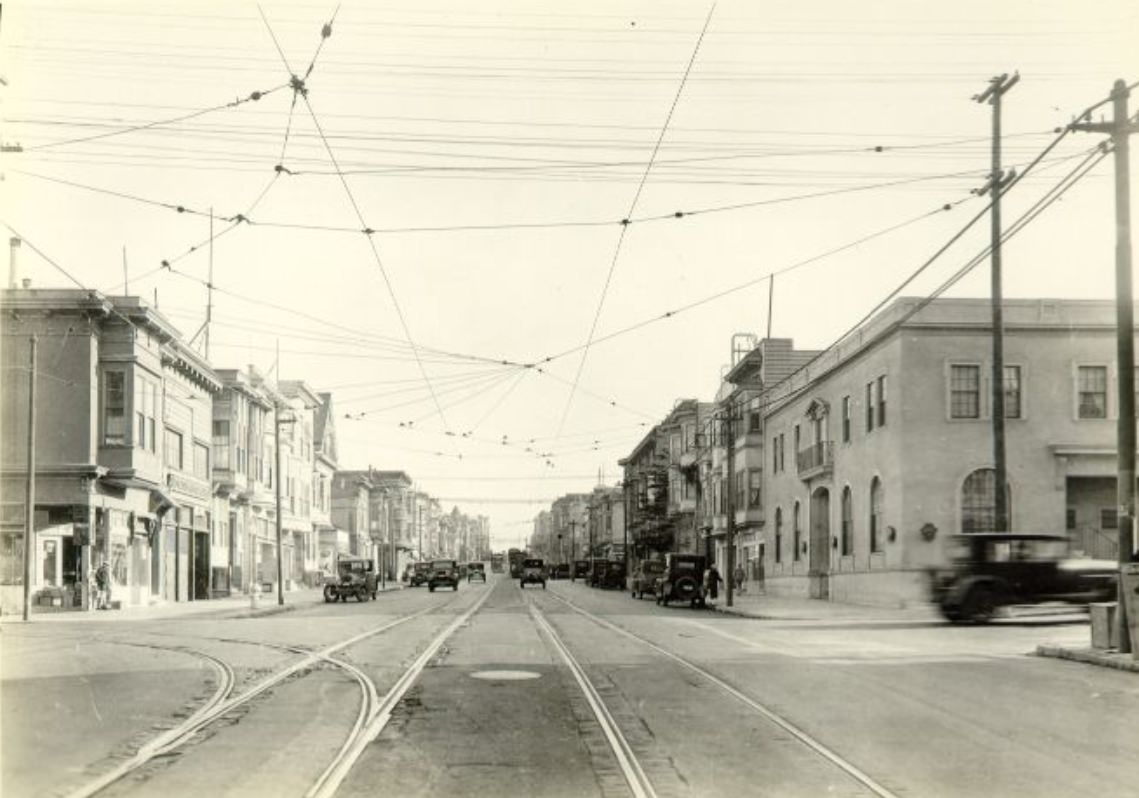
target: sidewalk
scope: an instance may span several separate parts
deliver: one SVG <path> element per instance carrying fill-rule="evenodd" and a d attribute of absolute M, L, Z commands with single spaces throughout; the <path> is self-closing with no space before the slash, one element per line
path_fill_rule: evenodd
<path fill-rule="evenodd" d="M 99 623 L 121 621 L 139 621 L 189 617 L 216 617 L 222 619 L 236 619 L 269 616 L 293 611 L 299 608 L 323 604 L 322 588 L 301 588 L 284 593 L 284 605 L 278 604 L 277 593 L 261 594 L 255 607 L 251 601 L 251 597 L 243 594 L 226 597 L 188 602 L 167 603 L 102 611 L 32 612 L 30 624 L 80 622 Z M 22 614 L 11 614 L 0 617 L 1 624 L 23 623 Z M 380 593 L 403 589 L 399 583 L 389 583 Z"/>
<path fill-rule="evenodd" d="M 769 596 L 746 592 L 733 595 L 733 607 L 726 607 L 726 597 L 722 591 L 720 597 L 710 608 L 723 614 L 763 620 L 798 621 L 878 622 L 947 623 L 932 604 L 920 604 L 905 608 L 891 608 L 871 607 L 819 600 Z M 1086 648 L 1071 648 L 1052 645 L 1039 645 L 1036 649 L 1036 656 L 1062 659 L 1121 670 L 1139 673 L 1139 661 L 1130 654 L 1122 654 L 1115 651 Z M 1039 614 L 1025 611 L 1025 615 Z M 1042 611 L 1053 612 L 1054 608 Z"/>

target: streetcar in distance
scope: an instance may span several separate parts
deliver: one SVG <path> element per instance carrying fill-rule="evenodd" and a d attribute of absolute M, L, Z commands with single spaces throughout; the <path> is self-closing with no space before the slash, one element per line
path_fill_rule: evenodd
<path fill-rule="evenodd" d="M 511 578 L 519 578 L 522 573 L 522 562 L 525 557 L 525 553 L 521 549 L 511 548 L 508 552 L 509 571 Z"/>

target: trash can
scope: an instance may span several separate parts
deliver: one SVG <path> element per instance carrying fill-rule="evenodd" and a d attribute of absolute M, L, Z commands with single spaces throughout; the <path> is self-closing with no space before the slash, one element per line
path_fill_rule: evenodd
<path fill-rule="evenodd" d="M 1133 658 L 1139 661 L 1139 563 L 1126 563 L 1121 566 L 1122 593 L 1124 600 Z"/>

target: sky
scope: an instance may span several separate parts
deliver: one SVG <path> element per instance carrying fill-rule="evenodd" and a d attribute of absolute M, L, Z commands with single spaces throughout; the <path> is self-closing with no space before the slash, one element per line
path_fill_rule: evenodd
<path fill-rule="evenodd" d="M 256 367 L 333 394 L 342 468 L 403 469 L 448 509 L 489 516 L 495 546 L 515 545 L 528 536 L 535 515 L 557 497 L 621 479 L 618 463 L 679 398 L 713 398 L 736 332 L 789 337 L 800 348 L 826 348 L 964 230 L 903 292 L 928 296 L 984 248 L 990 232 L 981 188 L 991 172 L 992 106 L 972 100 L 995 76 L 1020 74 L 1002 101 L 1002 166 L 1027 172 L 1002 200 L 1006 230 L 1072 172 L 1080 177 L 1002 247 L 1007 297 L 1110 298 L 1115 294 L 1112 159 L 1093 157 L 1103 135 L 1055 132 L 1109 95 L 1114 80 L 1139 81 L 1139 5 L 1121 0 L 962 2 L 483 2 L 91 2 L 4 3 L 0 20 L 0 220 L 25 240 L 19 268 L 35 287 L 82 286 L 148 298 L 204 351 L 209 304 L 209 359 L 218 368 Z M 948 288 L 947 296 L 988 297 L 988 269 L 982 265 Z"/>

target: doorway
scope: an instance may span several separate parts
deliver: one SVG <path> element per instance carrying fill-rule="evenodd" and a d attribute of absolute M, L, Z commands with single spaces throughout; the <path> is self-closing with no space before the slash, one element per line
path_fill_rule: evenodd
<path fill-rule="evenodd" d="M 810 534 L 808 572 L 810 598 L 829 599 L 829 580 L 831 545 L 829 489 L 820 488 L 812 494 L 810 502 Z"/>
<path fill-rule="evenodd" d="M 193 600 L 210 599 L 210 536 L 208 532 L 194 532 L 193 562 Z"/>

